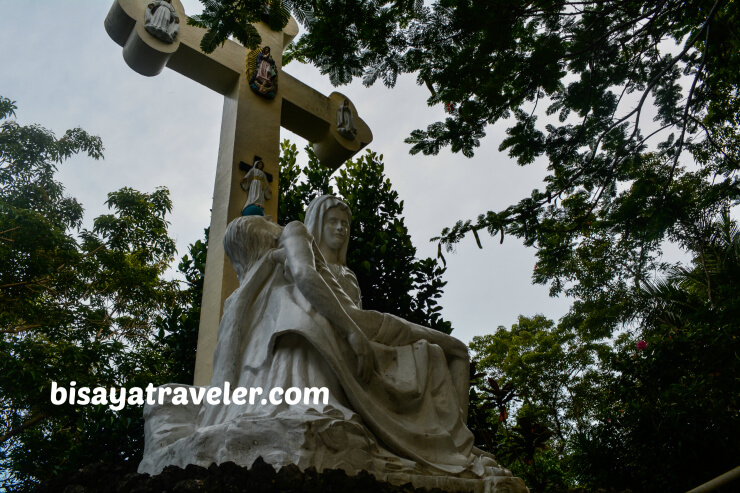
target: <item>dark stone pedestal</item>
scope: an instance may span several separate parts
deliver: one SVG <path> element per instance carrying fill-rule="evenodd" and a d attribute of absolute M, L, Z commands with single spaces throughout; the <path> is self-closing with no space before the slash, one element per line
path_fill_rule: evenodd
<path fill-rule="evenodd" d="M 162 492 L 183 493 L 381 493 L 445 493 L 438 489 L 429 490 L 414 487 L 410 484 L 398 486 L 379 481 L 373 475 L 363 472 L 355 476 L 348 476 L 343 470 L 331 469 L 318 473 L 312 468 L 302 471 L 296 466 L 286 466 L 277 471 L 259 457 L 250 469 L 228 462 L 219 465 L 213 464 L 207 468 L 189 464 L 185 469 L 169 465 L 159 475 L 137 474 L 136 469 L 137 464 L 93 464 L 79 471 L 64 474 L 41 486 L 37 491 L 41 493 L 91 493 L 95 492 L 126 493 L 158 493 Z"/>

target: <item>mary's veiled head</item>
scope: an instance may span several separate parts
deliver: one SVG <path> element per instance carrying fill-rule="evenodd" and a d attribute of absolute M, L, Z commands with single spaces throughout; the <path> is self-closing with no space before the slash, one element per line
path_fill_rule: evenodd
<path fill-rule="evenodd" d="M 331 209 L 338 208 L 347 214 L 347 218 L 351 223 L 351 211 L 346 203 L 332 195 L 323 195 L 313 200 L 309 205 L 305 217 L 304 224 L 319 246 L 326 240 L 323 236 L 323 228 L 326 218 L 327 212 Z M 347 229 L 344 241 L 338 252 L 338 260 L 340 265 L 346 265 L 346 258 L 349 240 L 349 229 Z"/>

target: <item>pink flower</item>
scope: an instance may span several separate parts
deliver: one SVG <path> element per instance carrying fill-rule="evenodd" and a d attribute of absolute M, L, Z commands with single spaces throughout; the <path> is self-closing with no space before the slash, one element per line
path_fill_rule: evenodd
<path fill-rule="evenodd" d="M 646 341 L 642 340 L 641 340 L 637 342 L 636 346 L 638 350 L 643 350 L 647 348 L 647 344 Z"/>

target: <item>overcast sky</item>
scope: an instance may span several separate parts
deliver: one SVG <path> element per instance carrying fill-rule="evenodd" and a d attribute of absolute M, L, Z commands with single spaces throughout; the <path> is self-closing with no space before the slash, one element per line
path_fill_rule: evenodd
<path fill-rule="evenodd" d="M 187 245 L 201 238 L 210 215 L 223 97 L 169 69 L 152 79 L 135 73 L 124 62 L 120 47 L 108 37 L 102 24 L 113 0 L 0 0 L 0 94 L 17 102 L 17 119 L 20 124 L 38 123 L 60 135 L 67 129 L 79 126 L 103 139 L 105 159 L 97 162 L 87 157 L 76 157 L 63 164 L 58 175 L 69 193 L 85 206 L 87 227 L 95 216 L 105 212 L 106 194 L 126 186 L 149 193 L 159 186 L 169 187 L 174 206 L 171 216 L 171 235 L 176 239 L 179 257 L 187 252 Z M 427 241 L 459 219 L 470 219 L 489 210 L 500 210 L 530 194 L 533 187 L 543 188 L 544 162 L 523 168 L 498 150 L 506 125 L 491 127 L 473 159 L 444 150 L 437 156 L 411 156 L 404 140 L 412 130 L 445 118 L 441 107 L 427 107 L 428 90 L 415 84 L 414 76 L 402 77 L 393 90 L 379 84 L 367 89 L 359 81 L 336 89 L 314 67 L 292 63 L 284 70 L 326 95 L 337 89 L 349 97 L 375 136 L 369 148 L 384 155 L 386 173 L 405 204 L 405 220 L 420 257 L 436 256 L 436 245 Z M 478 249 L 472 237 L 462 240 L 454 254 L 447 254 L 447 284 L 442 302 L 443 316 L 455 326 L 453 335 L 468 343 L 473 336 L 490 333 L 499 325 L 511 326 L 519 315 L 541 313 L 556 320 L 568 310 L 568 300 L 549 298 L 547 287 L 531 285 L 531 276 L 535 262 L 534 253 L 515 238 L 507 238 L 501 246 L 497 238 L 481 235 L 483 250 Z M 197 0 L 182 1 L 187 14 L 199 13 L 201 6 Z M 283 129 L 280 137 L 290 138 L 301 147 L 306 143 Z"/>

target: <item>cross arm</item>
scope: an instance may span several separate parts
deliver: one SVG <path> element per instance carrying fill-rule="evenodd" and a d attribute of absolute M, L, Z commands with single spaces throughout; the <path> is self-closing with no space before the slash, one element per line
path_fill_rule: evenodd
<path fill-rule="evenodd" d="M 172 43 L 167 43 L 147 34 L 144 29 L 144 13 L 150 0 L 114 0 L 104 24 L 106 30 L 112 39 L 123 48 L 123 58 L 134 71 L 146 76 L 158 75 L 166 66 L 219 93 L 225 95 L 230 91 L 244 70 L 246 56 L 249 50 L 229 39 L 212 53 L 206 54 L 200 50 L 200 41 L 207 30 L 187 24 L 187 17 L 179 0 L 171 0 L 180 21 L 179 34 Z M 287 45 L 298 32 L 298 26 L 293 18 L 283 30 L 283 46 Z"/>
<path fill-rule="evenodd" d="M 368 125 L 358 116 L 354 119 L 357 134 L 355 140 L 349 140 L 339 135 L 337 128 L 337 108 L 347 97 L 336 91 L 327 97 L 283 71 L 280 75 L 280 89 L 282 97 L 281 126 L 312 142 L 317 156 L 322 164 L 332 169 L 336 169 L 371 142 L 373 137 Z M 354 105 L 349 102 L 354 115 L 358 115 Z"/>

